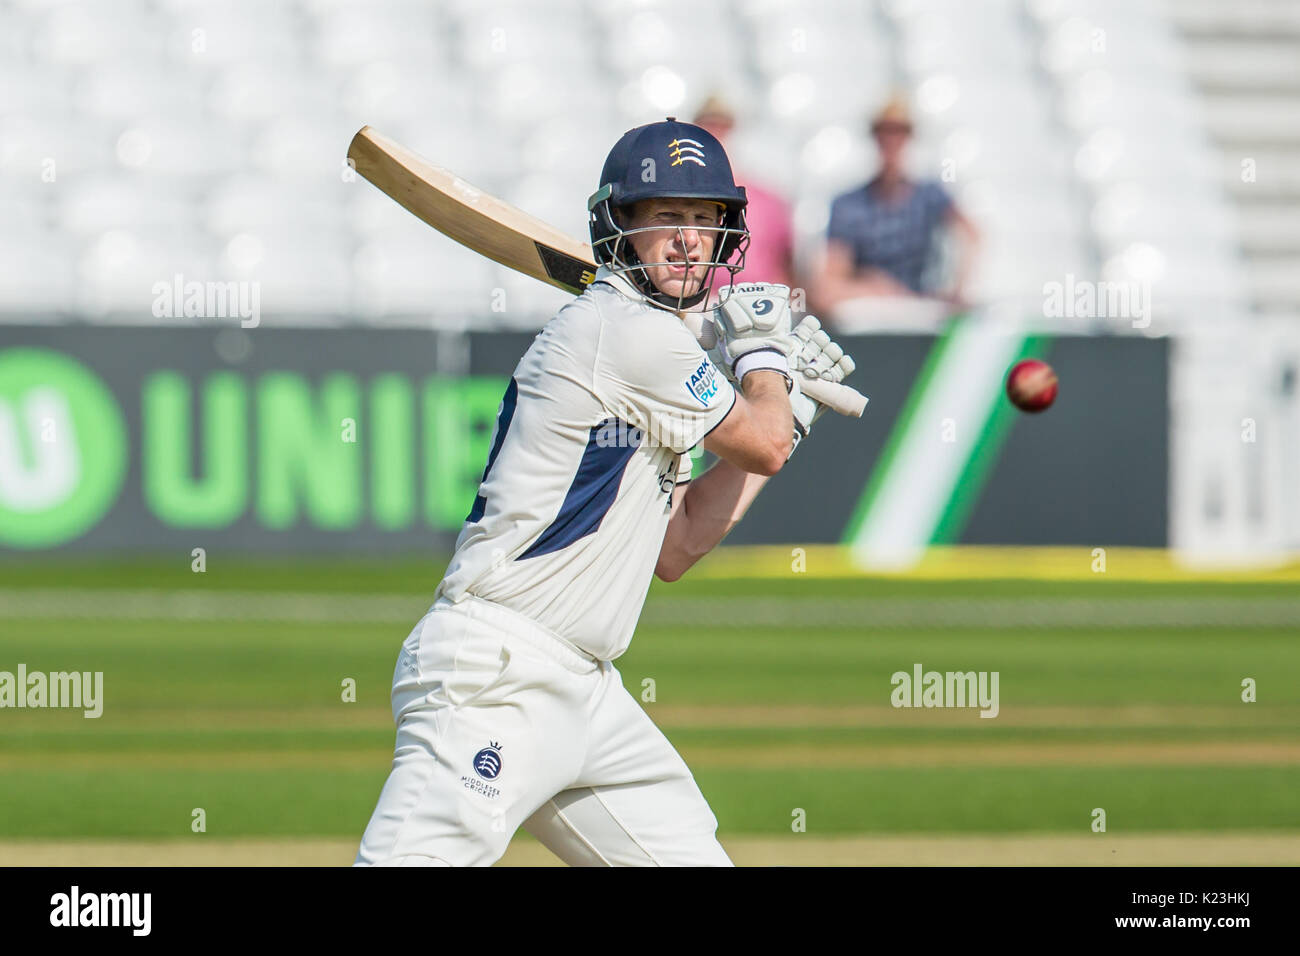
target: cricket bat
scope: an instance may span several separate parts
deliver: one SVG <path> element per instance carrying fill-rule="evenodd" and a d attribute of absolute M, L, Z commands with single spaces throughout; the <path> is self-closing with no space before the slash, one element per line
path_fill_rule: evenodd
<path fill-rule="evenodd" d="M 581 294 L 595 277 L 597 267 L 588 244 L 579 241 L 498 198 L 488 194 L 365 125 L 354 137 L 346 154 L 358 173 L 414 215 L 460 244 L 507 267 L 574 294 Z M 842 415 L 860 418 L 867 403 L 866 397 L 849 387 L 819 379 L 799 378 L 803 393 Z M 688 326 L 704 348 L 712 348 L 711 329 L 703 321 L 703 314 L 693 314 Z"/>

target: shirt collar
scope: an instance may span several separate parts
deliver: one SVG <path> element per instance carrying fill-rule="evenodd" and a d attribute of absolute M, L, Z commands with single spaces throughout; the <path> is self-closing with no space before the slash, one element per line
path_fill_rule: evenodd
<path fill-rule="evenodd" d="M 606 265 L 600 264 L 597 269 L 595 277 L 589 285 L 604 282 L 625 296 L 642 305 L 681 318 L 693 312 L 710 311 L 710 308 L 701 309 L 697 308 L 687 310 L 683 313 L 654 301 L 634 286 L 626 277 L 611 270 Z"/>
<path fill-rule="evenodd" d="M 607 265 L 602 264 L 598 266 L 593 284 L 597 282 L 605 282 L 626 296 L 640 300 L 645 299 L 644 295 L 638 290 L 623 276 L 612 271 Z"/>

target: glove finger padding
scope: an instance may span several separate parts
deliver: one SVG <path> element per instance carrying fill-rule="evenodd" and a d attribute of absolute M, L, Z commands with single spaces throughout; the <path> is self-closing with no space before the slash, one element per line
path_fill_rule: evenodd
<path fill-rule="evenodd" d="M 806 343 L 812 340 L 813 334 L 821 328 L 819 321 L 815 317 L 809 316 L 803 319 L 793 330 L 792 335 L 802 343 Z"/>
<path fill-rule="evenodd" d="M 833 341 L 815 317 L 808 316 L 794 328 L 788 340 L 791 369 L 802 372 L 806 378 L 818 378 L 838 384 L 855 369 L 855 364 L 839 345 Z"/>
<path fill-rule="evenodd" d="M 803 369 L 805 375 L 811 378 L 820 378 L 834 380 L 835 363 L 831 359 L 828 354 L 822 353 Z"/>
<path fill-rule="evenodd" d="M 832 358 L 832 352 L 825 352 L 818 356 L 810 363 L 804 366 L 801 370 L 807 378 L 818 378 L 838 384 L 854 367 L 850 357 L 842 355 L 836 359 Z"/>

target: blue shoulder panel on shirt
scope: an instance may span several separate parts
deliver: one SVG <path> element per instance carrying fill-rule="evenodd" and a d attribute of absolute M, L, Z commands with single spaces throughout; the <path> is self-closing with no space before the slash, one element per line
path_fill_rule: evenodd
<path fill-rule="evenodd" d="M 612 418 L 591 427 L 588 441 L 576 473 L 556 518 L 529 548 L 519 556 L 520 560 L 555 552 L 596 531 L 615 499 L 626 467 L 641 442 L 624 440 L 611 442 L 606 440 L 611 434 L 621 436 L 640 433 L 634 428 Z"/>

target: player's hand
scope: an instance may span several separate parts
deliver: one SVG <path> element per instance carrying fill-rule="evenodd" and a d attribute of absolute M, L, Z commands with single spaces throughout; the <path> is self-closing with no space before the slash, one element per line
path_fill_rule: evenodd
<path fill-rule="evenodd" d="M 791 455 L 802 439 L 807 437 L 813 424 L 826 410 L 825 406 L 802 394 L 799 383 L 807 379 L 818 378 L 838 384 L 855 369 L 855 362 L 828 335 L 814 316 L 807 316 L 796 326 L 787 340 L 787 352 L 795 383 L 791 393 L 791 404 L 795 428 L 794 442 Z"/>
<path fill-rule="evenodd" d="M 789 372 L 789 337 L 792 331 L 792 319 L 789 303 L 789 288 L 785 285 L 762 283 L 745 283 L 723 289 L 723 297 L 713 314 L 723 368 L 735 381 L 741 381 L 749 371 L 768 369 L 782 372 L 792 382 Z"/>
<path fill-rule="evenodd" d="M 832 341 L 815 317 L 807 316 L 794 328 L 788 341 L 788 356 L 791 369 L 809 378 L 818 378 L 838 384 L 856 369 L 854 361 L 839 345 Z"/>
<path fill-rule="evenodd" d="M 826 410 L 826 406 L 814 400 L 803 394 L 799 386 L 801 376 L 796 375 L 790 397 L 794 428 L 793 442 L 791 452 L 791 457 L 802 440 L 807 437 L 813 424 Z"/>

